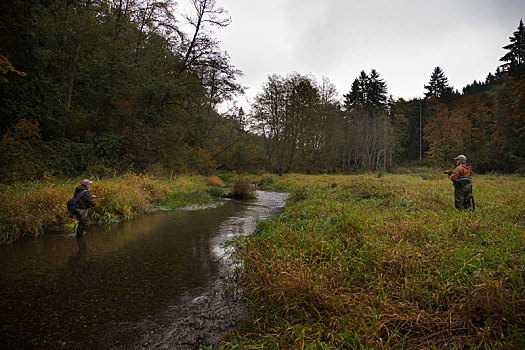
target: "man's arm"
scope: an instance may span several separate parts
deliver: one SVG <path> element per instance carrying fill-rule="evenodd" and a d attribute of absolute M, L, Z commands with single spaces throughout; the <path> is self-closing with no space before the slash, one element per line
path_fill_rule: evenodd
<path fill-rule="evenodd" d="M 92 197 L 92 195 L 88 192 L 90 191 L 86 191 L 83 195 L 83 199 L 88 203 L 90 207 L 94 207 L 96 204 Z"/>
<path fill-rule="evenodd" d="M 452 173 L 450 177 L 450 180 L 454 182 L 456 179 L 460 177 L 460 172 L 461 168 L 459 165 Z"/>

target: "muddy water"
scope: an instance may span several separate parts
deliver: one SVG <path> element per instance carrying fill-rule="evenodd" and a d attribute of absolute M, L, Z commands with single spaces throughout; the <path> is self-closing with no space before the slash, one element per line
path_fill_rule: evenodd
<path fill-rule="evenodd" d="M 264 219 L 282 212 L 286 195 L 272 192 L 258 192 L 258 199 L 250 201 L 228 201 L 220 207 L 211 209 L 154 212 L 124 223 L 89 227 L 87 235 L 80 239 L 64 234 L 47 235 L 41 239 L 0 247 L 0 347 L 10 349 L 40 348 L 57 349 L 184 348 L 191 348 L 199 344 L 213 344 L 223 332 L 228 331 L 244 317 L 242 305 L 236 300 L 226 297 L 221 288 L 221 275 L 227 275 L 228 264 L 220 260 L 226 252 L 221 242 L 235 236 L 250 234 L 254 230 L 257 219 Z"/>

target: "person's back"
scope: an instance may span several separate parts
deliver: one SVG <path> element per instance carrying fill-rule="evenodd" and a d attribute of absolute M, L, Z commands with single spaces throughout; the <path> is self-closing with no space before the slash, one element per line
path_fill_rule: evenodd
<path fill-rule="evenodd" d="M 77 231 L 77 237 L 81 237 L 86 234 L 87 221 L 88 209 L 97 205 L 93 199 L 94 198 L 89 192 L 92 181 L 86 179 L 81 182 L 81 184 L 75 188 L 74 198 L 80 196 L 77 201 L 75 207 L 75 214 L 77 218 L 78 222 Z"/>
<path fill-rule="evenodd" d="M 467 198 L 471 195 L 472 189 L 472 169 L 471 165 L 466 162 L 466 158 L 464 155 L 460 155 L 454 159 L 458 160 L 457 161 L 457 166 L 450 176 L 450 180 L 451 180 L 454 186 L 455 190 L 454 196 L 455 202 L 455 207 L 458 209 L 467 209 Z"/>
<path fill-rule="evenodd" d="M 76 198 L 81 192 L 85 191 L 82 195 L 78 200 L 76 204 L 76 208 L 83 209 L 88 209 L 95 206 L 96 204 L 93 199 L 92 195 L 89 193 L 89 189 L 84 185 L 82 184 L 78 186 L 77 186 L 74 193 L 74 197 Z"/>
<path fill-rule="evenodd" d="M 466 163 L 462 163 L 456 167 L 456 168 L 453 172 L 450 178 L 453 182 L 461 181 L 470 180 L 472 173 L 471 169 L 471 165 L 465 162 Z"/>

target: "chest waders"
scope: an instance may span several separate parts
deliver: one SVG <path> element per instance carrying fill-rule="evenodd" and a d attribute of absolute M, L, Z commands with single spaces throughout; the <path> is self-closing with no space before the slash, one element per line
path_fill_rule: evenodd
<path fill-rule="evenodd" d="M 475 201 L 473 195 L 472 196 L 473 190 L 471 176 L 462 176 L 456 180 L 457 185 L 460 186 L 470 185 L 470 189 L 469 193 L 465 196 L 464 202 L 464 206 L 466 210 L 467 209 L 472 212 L 475 210 Z"/>
<path fill-rule="evenodd" d="M 470 193 L 465 200 L 465 206 L 468 210 L 472 212 L 475 211 L 475 202 L 474 198 L 472 194 L 473 192 L 471 186 L 471 190 Z"/>

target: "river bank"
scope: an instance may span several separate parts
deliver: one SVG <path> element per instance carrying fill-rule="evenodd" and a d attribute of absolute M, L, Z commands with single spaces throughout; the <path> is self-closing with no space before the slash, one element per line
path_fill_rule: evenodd
<path fill-rule="evenodd" d="M 191 176 L 178 176 L 171 178 L 161 178 L 145 175 L 126 174 L 122 176 L 105 179 L 95 180 L 90 192 L 100 197 L 96 201 L 98 205 L 90 210 L 90 222 L 102 224 L 124 221 L 143 213 L 158 209 L 171 209 L 191 206 L 208 205 L 227 194 L 223 186 L 223 181 L 217 177 Z M 0 244 L 7 244 L 26 238 L 32 238 L 42 236 L 47 229 L 74 231 L 77 223 L 75 218 L 67 213 L 65 203 L 71 198 L 75 188 L 80 183 L 80 179 L 69 181 L 56 180 L 52 181 L 23 183 L 12 186 L 0 186 Z"/>
<path fill-rule="evenodd" d="M 458 212 L 453 205 L 453 188 L 447 177 L 429 174 L 413 175 L 368 174 L 345 176 L 322 176 L 288 175 L 273 178 L 274 184 L 292 190 L 285 212 L 277 218 L 260 224 L 255 233 L 242 243 L 239 253 L 244 263 L 243 285 L 246 297 L 255 308 L 255 317 L 222 341 L 223 348 L 408 348 L 521 348 L 525 343 L 525 194 L 525 178 L 521 176 L 477 175 L 473 181 L 476 212 Z"/>

